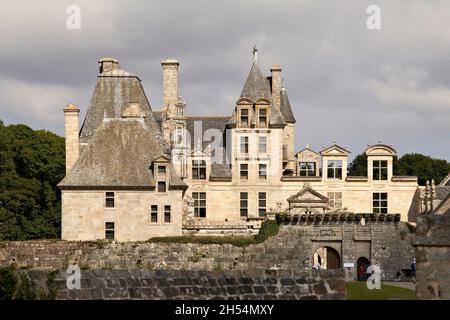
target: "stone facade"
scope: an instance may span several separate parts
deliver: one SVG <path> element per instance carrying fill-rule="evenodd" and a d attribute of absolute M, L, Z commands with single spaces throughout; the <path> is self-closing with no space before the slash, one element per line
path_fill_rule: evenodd
<path fill-rule="evenodd" d="M 62 190 L 62 201 L 63 210 L 62 219 L 62 238 L 66 240 L 72 240 L 85 241 L 105 238 L 105 222 L 114 222 L 115 239 L 119 241 L 145 241 L 149 239 L 149 235 L 168 236 L 181 235 L 182 225 L 182 190 L 170 190 L 164 193 L 148 191 L 138 191 L 114 190 L 114 199 L 115 205 L 112 209 L 105 206 L 106 191 L 100 190 Z M 153 205 L 157 207 L 157 219 L 153 222 L 149 209 Z M 170 221 L 165 222 L 164 209 L 165 205 L 170 205 Z"/>
<path fill-rule="evenodd" d="M 94 240 L 106 237 L 106 222 L 115 222 L 115 239 L 121 241 L 138 241 L 157 236 L 188 234 L 254 234 L 265 219 L 277 212 L 294 213 L 288 199 L 307 189 L 315 192 L 302 193 L 304 198 L 296 200 L 295 213 L 317 214 L 339 212 L 399 214 L 401 221 L 413 221 L 419 211 L 417 177 L 393 177 L 393 158 L 397 152 L 390 146 L 378 143 L 367 148 L 368 174 L 362 177 L 347 176 L 349 150 L 334 143 L 318 152 L 308 148 L 299 153 L 295 153 L 295 118 L 282 80 L 281 65 L 272 65 L 270 78 L 261 73 L 256 57 L 241 93 L 229 117 L 192 117 L 185 115 L 186 104 L 179 94 L 178 78 L 179 62 L 171 59 L 163 60 L 163 105 L 160 112 L 152 110 L 138 77 L 120 69 L 117 60 L 110 58 L 102 59 L 97 84 L 80 133 L 83 149 L 76 161 L 79 144 L 77 138 L 78 112 L 66 109 L 66 136 L 68 167 L 67 175 L 60 185 L 63 194 L 62 211 L 62 238 L 68 240 Z M 165 206 L 170 206 L 173 218 L 169 224 L 149 224 L 152 214 L 152 206 L 158 206 L 158 216 Z M 105 207 L 107 192 L 117 192 L 115 211 Z M 160 180 L 156 167 L 159 160 L 165 161 L 168 178 Z M 158 188 L 164 182 L 166 192 L 159 193 Z M 322 202 L 320 207 L 310 205 L 316 201 Z"/>

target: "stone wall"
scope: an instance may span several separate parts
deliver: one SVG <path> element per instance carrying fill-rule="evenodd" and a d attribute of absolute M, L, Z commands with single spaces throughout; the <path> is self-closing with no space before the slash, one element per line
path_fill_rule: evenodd
<path fill-rule="evenodd" d="M 346 263 L 353 263 L 355 266 L 345 268 L 348 279 L 356 279 L 357 258 L 365 257 L 374 264 L 379 264 L 383 271 L 383 280 L 392 280 L 399 269 L 409 268 L 414 256 L 414 250 L 410 242 L 411 233 L 403 222 L 398 223 L 375 223 L 364 226 L 355 223 L 282 226 L 278 235 L 270 238 L 263 243 L 246 247 L 237 247 L 229 244 L 221 245 L 133 242 L 104 242 L 33 241 L 21 242 L 8 242 L 0 243 L 0 266 L 8 266 L 13 263 L 22 268 L 49 269 L 65 269 L 70 265 L 76 263 L 81 267 L 95 269 L 99 268 L 110 269 L 132 269 L 136 268 L 159 269 L 213 270 L 231 270 L 268 269 L 275 268 L 293 270 L 311 270 L 313 253 L 324 245 L 333 248 L 339 253 L 341 268 Z"/>
<path fill-rule="evenodd" d="M 418 221 L 417 237 L 413 241 L 416 251 L 416 294 L 419 299 L 450 299 L 450 209 L 443 214 L 435 213 L 419 216 Z M 446 199 L 450 204 L 450 198 Z"/>
<path fill-rule="evenodd" d="M 306 273 L 302 271 L 288 270 L 262 270 L 258 269 L 242 271 L 211 271 L 189 270 L 153 270 L 143 269 L 113 270 L 98 269 L 96 270 L 81 270 L 81 289 L 67 289 L 67 274 L 61 270 L 56 276 L 53 283 L 56 288 L 56 299 L 195 299 L 238 299 L 261 300 L 294 299 L 333 300 L 346 298 L 346 289 L 342 271 L 316 271 Z M 48 290 L 47 285 L 47 272 L 40 270 L 26 270 L 21 272 L 26 274 L 33 280 L 36 289 Z"/>

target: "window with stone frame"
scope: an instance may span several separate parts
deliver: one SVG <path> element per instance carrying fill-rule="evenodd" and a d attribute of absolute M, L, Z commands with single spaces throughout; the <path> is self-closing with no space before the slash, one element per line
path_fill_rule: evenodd
<path fill-rule="evenodd" d="M 164 223 L 170 223 L 171 221 L 171 206 L 169 205 L 165 205 L 164 208 Z"/>
<path fill-rule="evenodd" d="M 247 108 L 240 108 L 240 124 L 241 126 L 248 127 L 249 125 L 249 109 Z"/>
<path fill-rule="evenodd" d="M 243 180 L 248 180 L 248 164 L 240 164 L 240 179 Z"/>
<path fill-rule="evenodd" d="M 342 160 L 328 160 L 327 167 L 327 173 L 328 179 L 342 179 Z"/>
<path fill-rule="evenodd" d="M 108 208 L 114 208 L 115 206 L 115 193 L 113 192 L 106 192 L 105 195 L 105 207 Z"/>
<path fill-rule="evenodd" d="M 157 188 L 158 192 L 163 193 L 167 191 L 166 188 L 166 181 L 158 181 L 157 184 Z"/>
<path fill-rule="evenodd" d="M 331 207 L 342 208 L 342 192 L 329 192 L 328 191 L 327 196 L 329 199 L 329 204 Z"/>
<path fill-rule="evenodd" d="M 164 165 L 158 165 L 158 175 L 163 176 L 166 174 L 166 166 Z"/>
<path fill-rule="evenodd" d="M 248 215 L 248 193 L 246 192 L 240 192 L 240 216 L 243 217 L 247 217 Z"/>
<path fill-rule="evenodd" d="M 194 216 L 198 218 L 206 218 L 206 193 L 204 192 L 193 192 L 192 195 L 194 202 Z"/>
<path fill-rule="evenodd" d="M 266 127 L 267 125 L 267 109 L 265 108 L 260 108 L 258 112 L 258 126 L 261 127 Z"/>
<path fill-rule="evenodd" d="M 387 214 L 388 212 L 388 194 L 386 193 L 382 193 L 376 192 L 378 193 L 373 193 L 373 213 L 383 214 Z"/>
<path fill-rule="evenodd" d="M 258 176 L 260 180 L 267 180 L 267 164 L 259 164 Z"/>
<path fill-rule="evenodd" d="M 267 152 L 267 137 L 265 136 L 259 136 L 258 139 L 258 150 L 259 154 L 266 154 Z"/>
<path fill-rule="evenodd" d="M 260 217 L 262 217 L 266 215 L 267 207 L 267 197 L 266 192 L 259 192 L 258 195 L 258 213 Z"/>
<path fill-rule="evenodd" d="M 105 239 L 110 240 L 114 240 L 115 238 L 115 223 L 113 222 L 105 222 Z"/>
<path fill-rule="evenodd" d="M 299 176 L 316 176 L 316 163 L 314 162 L 300 162 L 299 165 Z"/>
<path fill-rule="evenodd" d="M 151 223 L 157 223 L 158 221 L 158 206 L 156 205 L 151 205 Z"/>
<path fill-rule="evenodd" d="M 247 136 L 241 136 L 240 139 L 240 153 L 243 154 L 248 154 L 249 152 L 249 137 Z"/>
<path fill-rule="evenodd" d="M 373 160 L 372 165 L 373 163 L 373 180 L 387 180 L 388 178 L 388 164 L 387 160 Z"/>
<path fill-rule="evenodd" d="M 205 160 L 193 160 L 192 163 L 192 179 L 195 180 L 206 180 L 206 164 Z"/>

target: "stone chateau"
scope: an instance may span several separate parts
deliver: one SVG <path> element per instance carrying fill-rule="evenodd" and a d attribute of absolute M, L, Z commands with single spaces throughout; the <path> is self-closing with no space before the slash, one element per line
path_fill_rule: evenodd
<path fill-rule="evenodd" d="M 143 241 L 156 236 L 175 236 L 185 234 L 254 234 L 265 219 L 272 219 L 280 212 L 291 223 L 336 224 L 349 221 L 364 227 L 369 221 L 388 223 L 415 221 L 421 206 L 417 177 L 393 176 L 393 158 L 397 152 L 392 146 L 379 143 L 362 150 L 367 156 L 367 176 L 348 176 L 347 171 L 350 150 L 334 142 L 318 151 L 308 146 L 299 151 L 295 143 L 295 116 L 301 116 L 301 106 L 291 106 L 282 79 L 282 67 L 272 64 L 269 75 L 262 72 L 254 49 L 253 62 L 240 94 L 236 93 L 236 104 L 229 107 L 228 116 L 189 116 L 186 102 L 179 95 L 178 81 L 179 61 L 168 59 L 162 61 L 163 87 L 163 105 L 157 109 L 152 108 L 138 76 L 123 70 L 116 59 L 104 58 L 99 61 L 100 68 L 93 94 L 83 122 L 79 130 L 79 108 L 71 103 L 64 108 L 66 145 L 66 177 L 59 183 L 62 193 L 62 240 L 79 240 L 114 239 L 118 241 Z M 341 241 L 337 234 L 345 234 L 345 229 L 327 229 L 318 235 L 329 241 Z M 363 240 L 369 241 L 366 255 L 370 260 L 370 229 Z M 325 251 L 317 254 L 315 260 L 327 255 Z M 336 249 L 343 256 L 342 245 Z"/>

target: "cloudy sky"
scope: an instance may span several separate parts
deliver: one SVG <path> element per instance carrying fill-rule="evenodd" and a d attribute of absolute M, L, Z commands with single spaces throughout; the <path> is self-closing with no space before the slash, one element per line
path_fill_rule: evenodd
<path fill-rule="evenodd" d="M 130 1 L 46 1 L 0 0 L 0 118 L 6 123 L 24 123 L 36 129 L 47 129 L 63 135 L 63 106 L 71 101 L 80 105 L 83 116 L 89 102 L 98 71 L 97 60 L 103 56 L 116 56 L 124 70 L 139 74 L 153 110 L 159 109 L 162 101 L 160 61 L 166 57 L 180 60 L 180 93 L 187 102 L 188 113 L 194 115 L 230 115 L 252 63 L 251 47 L 256 44 L 259 50 L 258 63 L 268 76 L 270 64 L 282 64 L 286 87 L 297 121 L 296 138 L 297 150 L 309 143 L 316 151 L 336 140 L 341 146 L 348 146 L 354 155 L 362 152 L 368 143 L 393 144 L 399 154 L 418 152 L 450 160 L 450 0 L 364 0 L 228 1 Z M 366 9 L 371 3 L 381 7 L 381 30 L 368 30 Z M 77 4 L 81 10 L 81 30 L 67 30 L 67 6 Z"/>

